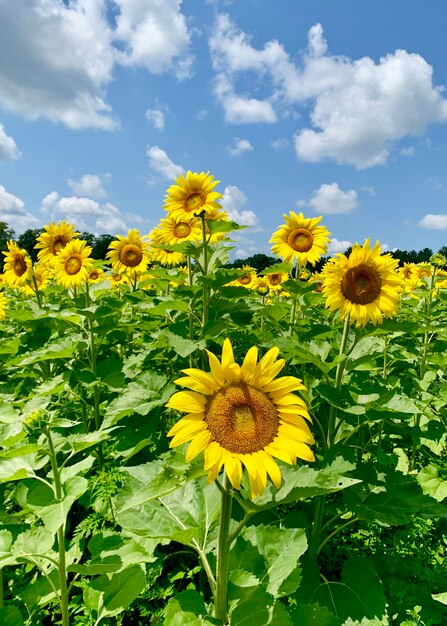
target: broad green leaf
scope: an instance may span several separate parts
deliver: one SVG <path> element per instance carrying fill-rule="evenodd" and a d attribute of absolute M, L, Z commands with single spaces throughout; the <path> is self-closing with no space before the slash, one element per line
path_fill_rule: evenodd
<path fill-rule="evenodd" d="M 299 559 L 307 550 L 307 541 L 305 529 L 277 528 L 279 527 L 261 525 L 257 526 L 248 526 L 242 536 L 256 547 L 265 560 L 266 570 L 265 574 L 261 577 L 260 582 L 266 585 L 267 592 L 276 597 L 288 596 L 298 588 L 301 578 Z"/>
<path fill-rule="evenodd" d="M 9 607 L 4 607 L 0 609 L 0 624 L 7 626 L 24 626 L 24 622 L 20 611 L 17 607 L 13 606 L 7 606 Z"/>
<path fill-rule="evenodd" d="M 40 482 L 31 486 L 27 495 L 27 504 L 32 511 L 42 520 L 45 526 L 50 532 L 54 533 L 66 522 L 67 516 L 74 502 L 85 493 L 88 487 L 88 480 L 80 476 L 74 476 L 65 480 L 64 487 L 64 497 L 60 500 L 56 500 L 53 490 L 46 485 Z"/>
<path fill-rule="evenodd" d="M 169 600 L 166 606 L 164 614 L 164 626 L 204 626 L 214 624 L 220 624 L 220 622 L 209 616 L 204 602 L 202 596 L 194 590 L 187 590 L 177 594 Z"/>
<path fill-rule="evenodd" d="M 447 496 L 447 481 L 439 477 L 438 470 L 435 466 L 430 464 L 421 470 L 418 474 L 416 478 L 424 493 L 429 495 L 439 502 L 443 501 Z"/>
<path fill-rule="evenodd" d="M 65 337 L 55 342 L 46 345 L 41 349 L 33 351 L 31 355 L 27 356 L 27 355 L 20 356 L 13 360 L 11 364 L 24 366 L 48 360 L 65 359 L 72 357 L 80 340 L 73 337 Z"/>
<path fill-rule="evenodd" d="M 4 459 L 0 460 L 0 482 L 14 481 L 33 476 L 34 474 L 32 466 L 22 458 L 12 458 L 10 459 Z"/>
<path fill-rule="evenodd" d="M 246 588 L 237 601 L 230 602 L 230 622 L 231 626 L 259 626 L 276 625 L 273 621 L 274 598 L 269 594 L 260 586 L 247 589 Z M 282 621 L 278 623 L 282 626 L 289 626 L 290 622 L 286 622 Z"/>
<path fill-rule="evenodd" d="M 352 557 L 343 564 L 342 575 L 342 581 L 352 589 L 361 598 L 365 608 L 363 614 L 356 619 L 362 619 L 362 617 L 379 619 L 381 624 L 386 611 L 387 600 L 380 580 L 370 560 L 363 557 Z M 350 614 L 349 617 L 354 617 Z"/>
<path fill-rule="evenodd" d="M 340 622 L 335 615 L 324 606 L 320 606 L 318 603 L 306 604 L 299 603 L 293 607 L 292 613 L 293 624 L 298 626 L 340 626 Z"/>
<path fill-rule="evenodd" d="M 437 601 L 445 605 L 447 605 L 447 592 L 441 592 L 443 593 L 433 594 L 432 593 L 432 598 Z"/>
<path fill-rule="evenodd" d="M 42 526 L 35 526 L 24 532 L 19 534 L 12 547 L 12 552 L 16 558 L 22 557 L 26 555 L 46 555 L 51 549 L 55 541 L 55 535 Z"/>

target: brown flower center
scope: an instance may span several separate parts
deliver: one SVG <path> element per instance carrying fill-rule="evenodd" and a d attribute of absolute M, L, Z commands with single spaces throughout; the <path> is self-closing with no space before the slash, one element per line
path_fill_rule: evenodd
<path fill-rule="evenodd" d="M 92 270 L 89 274 L 89 275 L 90 280 L 97 280 L 99 277 L 99 272 L 95 270 Z"/>
<path fill-rule="evenodd" d="M 371 266 L 365 264 L 361 264 L 347 270 L 341 282 L 340 287 L 342 293 L 346 299 L 353 303 L 365 305 L 371 303 L 380 295 L 381 289 L 381 279 L 377 271 Z"/>
<path fill-rule="evenodd" d="M 275 286 L 281 283 L 281 280 L 282 278 L 280 273 L 275 273 L 277 274 L 269 274 L 267 277 L 267 279 L 270 285 Z"/>
<path fill-rule="evenodd" d="M 185 222 L 178 222 L 174 227 L 174 233 L 175 237 L 179 238 L 183 238 L 187 237 L 191 233 L 192 229 L 191 225 L 189 223 Z"/>
<path fill-rule="evenodd" d="M 134 244 L 130 243 L 123 246 L 120 251 L 119 255 L 119 259 L 121 263 L 127 267 L 135 267 L 140 264 L 143 258 L 143 252 L 141 248 Z"/>
<path fill-rule="evenodd" d="M 184 209 L 189 212 L 193 212 L 199 210 L 201 206 L 205 205 L 205 197 L 203 193 L 199 191 L 196 191 L 189 194 L 184 201 Z"/>
<path fill-rule="evenodd" d="M 82 266 L 82 257 L 79 255 L 72 255 L 66 260 L 65 265 L 65 270 L 67 274 L 71 275 L 75 275 L 81 270 Z"/>
<path fill-rule="evenodd" d="M 64 235 L 57 235 L 51 243 L 51 246 L 50 246 L 52 254 L 55 255 L 66 246 L 69 241 L 68 237 Z"/>
<path fill-rule="evenodd" d="M 20 277 L 26 272 L 27 268 L 26 260 L 23 254 L 17 254 L 14 258 L 13 268 L 16 275 L 16 276 Z"/>
<path fill-rule="evenodd" d="M 314 238 L 312 234 L 307 229 L 301 228 L 293 229 L 288 236 L 287 241 L 288 245 L 294 250 L 298 252 L 306 252 L 312 248 Z"/>
<path fill-rule="evenodd" d="M 243 285 L 247 285 L 251 283 L 252 281 L 252 276 L 249 274 L 247 274 L 237 279 L 239 283 Z"/>
<path fill-rule="evenodd" d="M 234 453 L 248 454 L 261 450 L 272 442 L 277 435 L 279 420 L 277 410 L 268 396 L 258 389 L 245 383 L 233 383 L 222 388 L 209 398 L 205 412 L 205 420 L 214 439 L 225 449 Z"/>

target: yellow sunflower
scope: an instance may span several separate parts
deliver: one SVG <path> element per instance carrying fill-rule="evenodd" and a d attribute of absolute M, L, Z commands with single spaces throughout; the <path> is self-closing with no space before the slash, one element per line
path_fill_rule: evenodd
<path fill-rule="evenodd" d="M 6 315 L 7 299 L 7 298 L 3 292 L 0 292 L 0 320 L 4 319 Z"/>
<path fill-rule="evenodd" d="M 80 234 L 74 230 L 74 225 L 64 221 L 58 221 L 56 225 L 54 222 L 44 226 L 44 232 L 37 238 L 37 242 L 35 248 L 39 250 L 38 255 L 38 259 L 43 263 L 47 263 L 52 264 L 57 255 L 69 242 Z"/>
<path fill-rule="evenodd" d="M 33 296 L 36 292 L 36 284 L 39 291 L 44 290 L 48 286 L 51 276 L 51 272 L 48 265 L 42 262 L 38 262 L 33 266 L 30 280 L 24 285 L 19 288 L 26 295 Z"/>
<path fill-rule="evenodd" d="M 289 276 L 286 272 L 273 272 L 271 273 L 265 274 L 265 278 L 269 286 L 269 289 L 272 291 L 278 292 L 282 290 L 281 284 L 288 280 Z"/>
<path fill-rule="evenodd" d="M 243 265 L 242 269 L 247 271 L 244 275 L 240 276 L 229 284 L 229 285 L 233 286 L 244 287 L 248 289 L 256 289 L 257 285 L 256 281 L 257 277 L 256 270 L 248 265 Z"/>
<path fill-rule="evenodd" d="M 174 266 L 179 265 L 185 262 L 186 258 L 183 253 L 173 250 L 151 247 L 150 252 L 152 261 L 157 262 L 164 266 Z M 169 245 L 162 242 L 161 239 L 162 238 L 160 229 L 154 228 L 149 235 L 152 246 L 165 245 Z"/>
<path fill-rule="evenodd" d="M 216 216 L 227 215 L 223 212 L 220 212 L 221 206 L 217 201 L 223 195 L 213 190 L 220 181 L 216 181 L 211 174 L 202 172 L 200 173 L 188 171 L 185 176 L 181 175 L 175 179 L 177 184 L 171 186 L 167 191 L 165 199 L 164 209 L 168 211 L 171 216 L 176 217 L 186 221 L 198 216 L 201 212 L 205 211 L 207 219 L 222 219 Z"/>
<path fill-rule="evenodd" d="M 123 284 L 129 284 L 129 279 L 126 275 L 118 273 L 113 273 L 107 276 L 107 277 L 110 283 L 111 287 L 115 288 L 119 287 Z"/>
<path fill-rule="evenodd" d="M 273 243 L 272 250 L 273 254 L 280 257 L 286 262 L 290 262 L 296 258 L 299 266 L 304 266 L 308 262 L 314 265 L 327 250 L 327 244 L 330 240 L 329 238 L 330 232 L 323 226 L 319 226 L 322 217 L 312 218 L 304 218 L 303 213 L 296 214 L 292 210 L 289 215 L 283 214 L 286 223 L 280 226 L 270 239 L 270 243 Z"/>
<path fill-rule="evenodd" d="M 21 248 L 14 242 L 11 239 L 7 244 L 7 251 L 3 251 L 5 258 L 3 272 L 5 282 L 11 287 L 17 288 L 25 286 L 28 282 L 32 280 L 32 261 L 26 250 Z"/>
<path fill-rule="evenodd" d="M 93 284 L 99 283 L 103 281 L 105 278 L 105 273 L 103 269 L 98 267 L 93 267 L 89 270 L 87 279 L 88 283 Z"/>
<path fill-rule="evenodd" d="M 432 276 L 433 272 L 433 267 L 430 263 L 426 263 L 424 264 L 420 264 L 415 266 L 415 272 L 419 280 L 421 281 L 425 278 L 429 278 Z"/>
<path fill-rule="evenodd" d="M 315 443 L 306 420 L 310 420 L 305 402 L 291 392 L 305 389 L 300 379 L 290 376 L 276 377 L 284 366 L 284 359 L 277 360 L 279 348 L 271 348 L 258 363 L 258 349 L 254 346 L 248 351 L 241 366 L 234 361 L 233 351 L 230 339 L 225 339 L 223 346 L 221 363 L 213 353 L 208 352 L 210 373 L 194 368 L 182 370 L 186 376 L 175 381 L 189 390 L 175 393 L 165 406 L 187 413 L 167 434 L 173 438 L 169 447 L 174 447 L 190 441 L 186 454 L 187 463 L 203 451 L 209 482 L 214 482 L 223 465 L 234 488 L 239 490 L 244 466 L 247 471 L 253 498 L 262 493 L 266 485 L 268 474 L 277 488 L 281 485 L 281 473 L 273 457 L 294 465 L 297 458 L 313 462 L 314 456 L 308 445 Z"/>
<path fill-rule="evenodd" d="M 403 267 L 398 268 L 398 273 L 403 280 L 403 287 L 406 292 L 410 292 L 414 290 L 420 283 L 416 264 L 412 263 L 404 263 Z"/>
<path fill-rule="evenodd" d="M 323 282 L 323 295 L 326 300 L 326 307 L 332 311 L 339 310 L 342 319 L 349 315 L 350 322 L 356 322 L 356 326 L 364 326 L 370 320 L 375 324 L 383 322 L 383 315 L 391 316 L 395 313 L 400 293 L 402 289 L 402 280 L 397 271 L 398 262 L 389 254 L 381 255 L 381 249 L 378 241 L 372 249 L 368 238 L 362 246 L 355 244 L 348 258 L 340 253 L 325 264 L 321 274 Z"/>
<path fill-rule="evenodd" d="M 115 273 L 121 273 L 125 272 L 138 273 L 145 272 L 149 261 L 148 252 L 149 245 L 143 241 L 137 229 L 133 229 L 128 231 L 127 237 L 118 235 L 116 240 L 111 242 L 106 257 L 110 259 L 112 263 L 112 267 Z"/>
<path fill-rule="evenodd" d="M 158 233 L 158 243 L 164 245 L 178 244 L 189 241 L 198 242 L 202 240 L 202 234 L 201 221 L 197 218 L 186 220 L 184 220 L 180 217 L 176 217 L 169 214 L 166 219 L 162 219 L 157 229 Z"/>
<path fill-rule="evenodd" d="M 78 286 L 87 281 L 88 277 L 89 271 L 93 265 L 94 261 L 90 256 L 92 249 L 84 240 L 77 239 L 73 239 L 58 253 L 53 263 L 54 272 L 54 276 L 57 283 L 66 289 Z"/>

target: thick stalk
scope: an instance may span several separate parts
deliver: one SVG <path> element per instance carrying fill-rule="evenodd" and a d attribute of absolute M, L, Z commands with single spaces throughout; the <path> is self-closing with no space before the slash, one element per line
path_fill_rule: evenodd
<path fill-rule="evenodd" d="M 227 624 L 228 600 L 229 551 L 230 545 L 229 530 L 231 518 L 232 498 L 230 483 L 225 473 L 221 501 L 221 516 L 218 542 L 217 563 L 216 586 L 215 615 L 218 620 L 222 622 L 223 626 Z"/>
<path fill-rule="evenodd" d="M 208 273 L 208 246 L 206 228 L 206 214 L 204 210 L 200 215 L 201 220 L 202 232 L 203 258 L 203 276 L 206 277 Z M 203 281 L 203 288 L 202 295 L 203 303 L 202 326 L 202 332 L 205 327 L 208 320 L 209 293 L 209 289 L 207 284 Z"/>
<path fill-rule="evenodd" d="M 68 599 L 66 564 L 65 537 L 65 521 L 57 531 L 58 556 L 59 554 L 58 565 L 59 595 L 59 601 L 62 617 L 62 626 L 69 626 Z M 59 469 L 57 463 L 57 459 L 49 427 L 45 426 L 45 433 L 48 443 L 50 460 L 53 474 L 55 498 L 60 502 L 63 495 Z"/>

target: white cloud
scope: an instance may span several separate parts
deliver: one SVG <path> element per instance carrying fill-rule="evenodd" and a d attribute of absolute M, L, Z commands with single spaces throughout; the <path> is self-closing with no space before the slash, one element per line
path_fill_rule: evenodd
<path fill-rule="evenodd" d="M 277 117 L 270 102 L 253 98 L 246 98 L 236 94 L 232 84 L 228 77 L 223 72 L 215 76 L 214 92 L 217 98 L 221 103 L 224 109 L 224 117 L 226 122 L 234 124 L 273 123 L 277 121 Z"/>
<path fill-rule="evenodd" d="M 52 220 L 64 219 L 74 223 L 79 230 L 90 230 L 94 228 L 99 232 L 107 232 L 112 234 L 119 233 L 119 234 L 126 233 L 128 229 L 128 216 L 122 213 L 119 208 L 109 202 L 105 203 L 100 203 L 90 198 L 73 196 L 69 197 L 60 197 L 56 190 L 47 194 L 42 201 L 41 211 L 49 215 Z"/>
<path fill-rule="evenodd" d="M 29 228 L 33 228 L 39 226 L 39 220 L 33 215 L 25 210 L 25 205 L 23 200 L 16 196 L 6 191 L 5 187 L 0 184 L 0 220 L 5 222 L 19 234 Z"/>
<path fill-rule="evenodd" d="M 307 202 L 318 214 L 343 214 L 352 212 L 357 206 L 357 194 L 355 190 L 342 191 L 336 182 L 331 184 L 323 184 L 313 192 L 312 198 Z M 301 201 L 300 206 L 304 203 Z"/>
<path fill-rule="evenodd" d="M 268 41 L 262 49 L 256 49 L 247 34 L 237 28 L 227 15 L 219 15 L 209 42 L 213 65 L 217 75 L 215 93 L 224 106 L 226 120 L 232 122 L 238 121 L 227 101 L 238 97 L 235 90 L 236 75 L 245 78 L 249 72 L 255 75 L 251 85 L 246 78 L 244 102 L 251 101 L 248 86 L 254 91 L 258 88 L 261 77 L 264 88 L 270 80 L 271 96 L 255 102 L 270 105 L 270 117 L 256 121 L 276 121 L 276 114 L 271 103 L 290 111 L 291 106 L 310 106 L 311 127 L 299 129 L 295 136 L 295 148 L 298 158 L 312 162 L 333 159 L 338 162 L 351 164 L 360 169 L 386 163 L 392 144 L 405 137 L 423 134 L 429 124 L 447 121 L 447 100 L 443 98 L 442 88 L 432 85 L 433 68 L 418 54 L 399 50 L 382 57 L 377 63 L 369 57 L 356 59 L 328 54 L 321 24 L 314 25 L 308 32 L 309 43 L 307 51 L 303 54 L 299 65 L 293 62 L 281 43 L 275 40 Z"/>
<path fill-rule="evenodd" d="M 272 140 L 270 143 L 271 145 L 274 150 L 279 151 L 287 149 L 289 145 L 289 140 L 286 138 L 279 138 L 275 140 Z"/>
<path fill-rule="evenodd" d="M 348 240 L 338 240 L 337 238 L 333 238 L 328 246 L 328 255 L 332 256 L 338 253 L 345 253 L 347 249 L 354 244 Z"/>
<path fill-rule="evenodd" d="M 248 151 L 253 151 L 253 148 L 249 140 L 245 139 L 241 139 L 237 137 L 234 137 L 232 145 L 227 147 L 228 152 L 233 156 L 237 156 L 242 154 Z"/>
<path fill-rule="evenodd" d="M 13 138 L 7 135 L 2 124 L 0 124 L 0 161 L 14 160 L 20 157 L 21 154 Z"/>
<path fill-rule="evenodd" d="M 114 0 L 120 8 L 120 12 L 116 20 L 116 29 L 114 33 L 114 39 L 124 45 L 124 50 L 117 53 L 119 61 L 124 65 L 139 66 L 144 67 L 156 75 L 169 70 L 173 67 L 179 79 L 187 78 L 191 72 L 193 58 L 188 52 L 190 37 L 185 16 L 180 12 L 181 0 Z"/>
<path fill-rule="evenodd" d="M 79 181 L 76 181 L 69 179 L 68 184 L 76 195 L 90 197 L 96 199 L 101 199 L 107 196 L 107 193 L 102 184 L 102 179 L 96 175 L 85 174 Z"/>
<path fill-rule="evenodd" d="M 185 16 L 181 12 L 181 0 L 70 0 L 16 0 L 12 2 L 0 1 L 0 37 L 3 52 L 0 56 L 0 103 L 10 110 L 31 119 L 45 117 L 74 129 L 92 127 L 113 131 L 118 125 L 105 98 L 105 89 L 113 77 L 114 68 L 119 64 L 142 67 L 155 74 L 173 70 L 180 79 L 190 76 L 193 59 L 189 52 L 190 37 Z M 109 17 L 113 11 L 114 23 Z"/>
<path fill-rule="evenodd" d="M 374 187 L 370 186 L 363 186 L 362 188 L 361 186 L 361 190 L 368 194 L 372 196 L 375 196 L 376 194 Z"/>
<path fill-rule="evenodd" d="M 257 215 L 252 211 L 243 209 L 247 201 L 246 195 L 236 186 L 229 185 L 225 188 L 222 200 L 221 202 L 223 207 L 229 215 L 230 219 L 236 222 L 240 225 L 252 227 L 258 227 L 259 225 Z"/>
<path fill-rule="evenodd" d="M 409 147 L 405 147 L 400 150 L 400 153 L 402 156 L 413 157 L 416 151 L 414 146 L 407 146 Z"/>
<path fill-rule="evenodd" d="M 429 229 L 440 230 L 447 230 L 447 214 L 426 214 L 419 222 L 419 226 Z"/>
<path fill-rule="evenodd" d="M 149 164 L 152 170 L 158 174 L 164 179 L 169 180 L 175 178 L 184 172 L 184 168 L 181 166 L 176 164 L 170 159 L 165 151 L 158 146 L 148 146 L 146 152 L 146 153 L 149 158 Z"/>
<path fill-rule="evenodd" d="M 151 123 L 153 127 L 159 130 L 164 130 L 165 125 L 164 112 L 159 109 L 147 109 L 145 115 L 147 121 Z"/>

